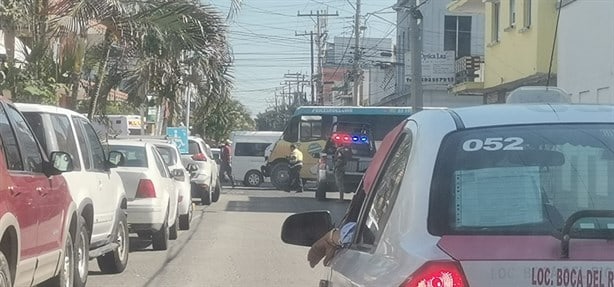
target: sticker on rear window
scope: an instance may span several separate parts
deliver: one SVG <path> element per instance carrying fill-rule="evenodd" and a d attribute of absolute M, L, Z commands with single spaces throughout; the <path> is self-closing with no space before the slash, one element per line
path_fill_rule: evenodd
<path fill-rule="evenodd" d="M 463 144 L 463 150 L 469 152 L 484 150 L 487 151 L 510 150 L 523 150 L 522 144 L 524 141 L 524 139 L 519 137 L 510 137 L 506 138 L 498 137 L 496 138 L 476 139 L 472 139 L 466 140 Z"/>
<path fill-rule="evenodd" d="M 579 286 L 602 287 L 614 287 L 614 271 L 608 269 L 594 268 L 570 267 L 565 268 L 561 267 L 531 267 L 531 286 L 569 286 L 574 287 Z"/>

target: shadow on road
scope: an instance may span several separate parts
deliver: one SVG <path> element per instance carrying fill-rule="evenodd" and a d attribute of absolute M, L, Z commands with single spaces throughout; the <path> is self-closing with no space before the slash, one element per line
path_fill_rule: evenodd
<path fill-rule="evenodd" d="M 286 213 L 297 213 L 318 210 L 329 210 L 334 219 L 341 218 L 345 212 L 350 201 L 348 200 L 341 201 L 332 199 L 324 201 L 318 201 L 310 197 L 291 197 L 295 194 L 289 194 L 289 197 L 276 197 L 254 196 L 249 196 L 247 201 L 228 201 L 225 211 L 238 212 L 247 212 Z"/>

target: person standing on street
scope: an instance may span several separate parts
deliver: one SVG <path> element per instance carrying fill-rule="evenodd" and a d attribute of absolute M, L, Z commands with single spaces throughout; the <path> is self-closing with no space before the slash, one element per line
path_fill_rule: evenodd
<path fill-rule="evenodd" d="M 231 142 L 230 140 L 226 140 L 225 144 L 222 149 L 221 152 L 221 173 L 222 179 L 226 173 L 230 181 L 233 188 L 235 187 L 235 183 L 232 175 L 231 156 Z"/>
<path fill-rule="evenodd" d="M 291 152 L 289 156 L 290 177 L 290 181 L 286 192 L 290 192 L 292 190 L 296 190 L 297 194 L 303 192 L 303 186 L 302 181 L 300 177 L 300 173 L 303 165 L 303 155 L 301 151 L 293 144 L 290 146 Z"/>
<path fill-rule="evenodd" d="M 348 144 L 343 143 L 335 150 L 334 163 L 334 174 L 336 186 L 338 191 L 340 195 L 340 199 L 343 200 L 345 191 L 345 179 L 346 167 L 348 162 L 352 156 L 352 152 Z"/>

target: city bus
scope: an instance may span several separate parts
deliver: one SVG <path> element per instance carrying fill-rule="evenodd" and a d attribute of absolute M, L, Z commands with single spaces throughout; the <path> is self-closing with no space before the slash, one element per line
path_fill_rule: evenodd
<path fill-rule="evenodd" d="M 329 138 L 334 123 L 342 121 L 346 122 L 363 123 L 370 126 L 373 131 L 372 137 L 377 146 L 387 133 L 403 120 L 411 115 L 411 107 L 366 107 L 344 106 L 304 106 L 298 108 L 290 119 L 280 139 L 275 143 L 271 153 L 266 159 L 266 163 L 261 168 L 263 175 L 269 177 L 274 186 L 278 189 L 285 189 L 289 182 L 289 170 L 287 158 L 290 152 L 290 145 L 294 143 L 303 154 L 303 167 L 301 171 L 301 178 L 305 181 L 316 181 L 318 174 L 318 163 L 320 154 Z"/>

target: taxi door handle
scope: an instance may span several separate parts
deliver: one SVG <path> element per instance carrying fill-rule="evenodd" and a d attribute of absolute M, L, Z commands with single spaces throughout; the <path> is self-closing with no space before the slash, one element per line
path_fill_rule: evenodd
<path fill-rule="evenodd" d="M 44 197 L 45 196 L 48 194 L 48 190 L 45 189 L 41 187 L 37 187 L 36 190 L 39 194 L 40 195 Z"/>
<path fill-rule="evenodd" d="M 21 193 L 20 191 L 16 191 L 14 186 L 10 186 L 8 187 L 9 193 L 12 195 L 10 196 L 16 197 L 20 195 Z"/>

